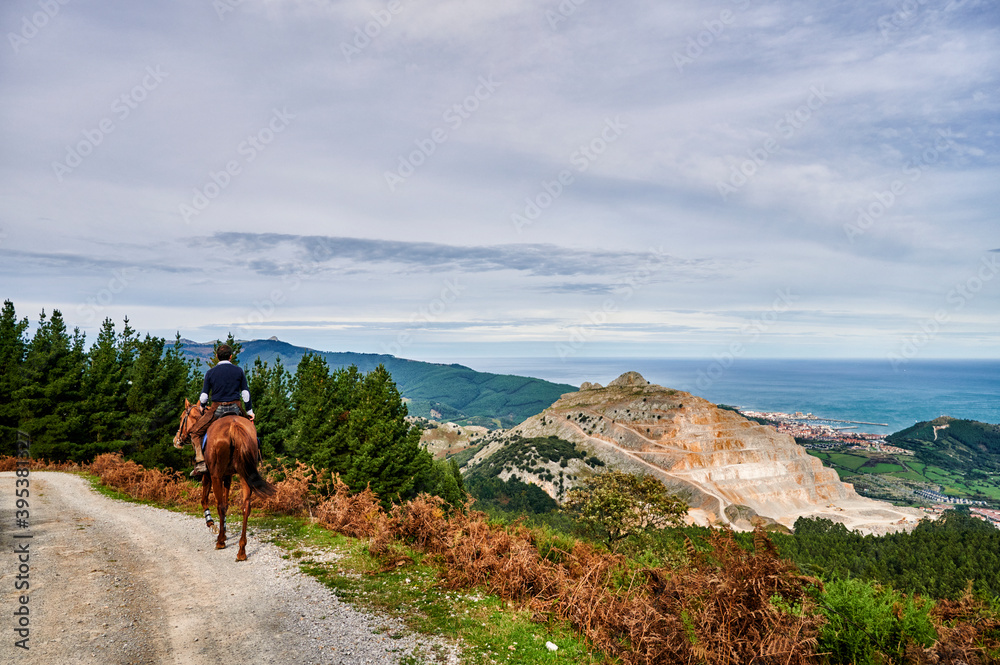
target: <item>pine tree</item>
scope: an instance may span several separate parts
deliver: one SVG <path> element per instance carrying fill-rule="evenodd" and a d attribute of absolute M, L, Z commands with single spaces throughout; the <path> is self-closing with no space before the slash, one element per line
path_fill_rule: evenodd
<path fill-rule="evenodd" d="M 291 390 L 291 404 L 295 414 L 286 448 L 291 455 L 304 462 L 328 468 L 335 472 L 341 472 L 345 469 L 336 459 L 338 455 L 330 455 L 328 449 L 334 445 L 338 428 L 340 412 L 336 410 L 334 397 L 337 379 L 331 376 L 325 359 L 318 355 L 306 353 L 297 366 Z"/>
<path fill-rule="evenodd" d="M 229 361 L 235 365 L 239 365 L 238 356 L 242 349 L 242 344 L 236 340 L 231 332 L 229 332 L 225 343 L 232 349 L 232 355 Z M 218 349 L 222 344 L 218 339 L 213 344 L 213 352 L 212 356 L 207 362 L 209 369 L 216 366 L 218 363 L 217 353 Z"/>
<path fill-rule="evenodd" d="M 293 414 L 290 395 L 292 378 L 281 362 L 280 357 L 276 360 L 274 366 L 270 367 L 258 357 L 248 375 L 248 382 L 255 413 L 255 423 L 263 454 L 269 457 L 285 454 L 285 440 L 290 437 Z"/>
<path fill-rule="evenodd" d="M 29 324 L 27 317 L 18 321 L 13 303 L 6 299 L 0 318 L 0 454 L 16 455 L 16 432 L 20 419 L 18 403 L 15 399 L 15 394 L 22 385 L 22 378 L 23 365 L 27 349 L 25 334 Z"/>
<path fill-rule="evenodd" d="M 383 503 L 402 500 L 413 496 L 418 483 L 430 471 L 431 457 L 420 445 L 420 430 L 406 421 L 407 409 L 388 371 L 380 364 L 376 369 L 364 376 L 356 404 L 349 417 L 350 443 L 350 462 L 345 481 L 353 490 L 369 486 L 379 496 Z"/>
<path fill-rule="evenodd" d="M 129 376 L 130 381 L 127 402 L 130 414 L 128 422 L 129 444 L 126 455 L 147 466 L 167 465 L 177 467 L 186 463 L 186 457 L 172 447 L 172 438 L 177 428 L 185 397 L 191 391 L 191 367 L 181 353 L 179 339 L 165 351 L 165 339 L 147 335 L 138 345 L 137 354 Z"/>
<path fill-rule="evenodd" d="M 31 457 L 62 461 L 82 459 L 80 445 L 84 439 L 85 423 L 80 413 L 81 388 L 84 365 L 84 351 L 85 337 L 77 328 L 70 338 L 60 311 L 55 309 L 47 321 L 44 311 L 40 314 L 39 324 L 29 346 L 23 367 L 23 382 L 13 395 L 19 406 L 20 426 L 32 439 Z"/>
<path fill-rule="evenodd" d="M 467 492 L 457 461 L 453 458 L 445 460 L 434 460 L 423 477 L 419 479 L 414 490 L 417 493 L 426 493 L 439 496 L 455 507 L 461 506 L 467 498 Z"/>
<path fill-rule="evenodd" d="M 83 400 L 81 408 L 87 419 L 87 439 L 83 446 L 86 450 L 85 457 L 90 458 L 100 453 L 121 450 L 126 444 L 125 435 L 128 412 L 126 401 L 128 389 L 128 367 L 124 364 L 118 339 L 113 322 L 108 317 L 104 322 L 96 340 L 87 355 L 87 364 L 83 376 Z"/>

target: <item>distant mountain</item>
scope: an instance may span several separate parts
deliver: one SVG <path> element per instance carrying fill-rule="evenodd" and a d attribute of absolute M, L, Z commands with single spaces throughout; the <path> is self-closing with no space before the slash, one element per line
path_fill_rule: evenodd
<path fill-rule="evenodd" d="M 1000 473 L 1000 426 L 971 420 L 964 420 L 943 416 L 934 420 L 922 422 L 888 436 L 886 440 L 893 445 L 913 451 L 920 461 L 954 471 Z"/>
<path fill-rule="evenodd" d="M 306 352 L 322 356 L 333 369 L 355 365 L 363 372 L 369 372 L 382 363 L 389 371 L 407 403 L 411 415 L 466 424 L 482 425 L 492 428 L 513 426 L 547 408 L 564 393 L 577 391 L 576 387 L 566 384 L 558 384 L 534 378 L 479 372 L 459 364 L 440 364 L 403 359 L 387 354 L 371 354 L 347 352 L 326 352 L 297 346 L 273 338 L 265 340 L 240 341 L 243 347 L 238 359 L 241 366 L 248 370 L 256 358 L 273 365 L 278 358 L 292 374 Z M 213 353 L 213 345 L 183 340 L 185 356 L 203 361 L 209 360 Z"/>
<path fill-rule="evenodd" d="M 769 426 L 753 423 L 732 410 L 726 410 L 691 394 L 651 384 L 636 372 L 627 372 L 604 387 L 586 382 L 545 410 L 508 431 L 488 434 L 464 468 L 470 487 L 484 487 L 492 493 L 522 491 L 521 482 L 537 487 L 556 500 L 590 476 L 611 469 L 653 476 L 690 505 L 689 518 L 700 525 L 730 524 L 743 530 L 759 524 L 791 528 L 799 517 L 823 517 L 870 534 L 914 528 L 922 512 L 861 497 L 832 470 L 824 467 L 790 436 Z M 540 506 L 542 502 L 525 495 L 520 503 Z"/>

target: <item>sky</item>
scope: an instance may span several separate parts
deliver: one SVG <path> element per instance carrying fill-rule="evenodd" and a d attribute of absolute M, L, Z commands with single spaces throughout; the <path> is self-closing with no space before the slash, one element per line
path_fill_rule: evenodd
<path fill-rule="evenodd" d="M 32 321 L 56 308 L 92 341 L 104 318 L 168 339 L 267 338 L 328 351 L 374 352 L 432 361 L 484 357 L 875 358 L 896 365 L 923 358 L 1000 358 L 1000 2 L 928 0 L 838 2 L 515 0 L 494 3 L 451 0 L 161 0 L 155 1 L 9 0 L 0 7 L 0 114 L 0 294 Z"/>

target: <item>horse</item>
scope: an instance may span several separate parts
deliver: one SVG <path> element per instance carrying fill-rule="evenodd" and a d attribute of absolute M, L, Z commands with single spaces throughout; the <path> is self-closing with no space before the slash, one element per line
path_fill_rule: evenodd
<path fill-rule="evenodd" d="M 242 508 L 242 529 L 236 561 L 246 561 L 247 523 L 251 508 L 251 496 L 255 494 L 263 498 L 276 495 L 276 488 L 259 474 L 256 466 L 260 456 L 255 427 L 249 419 L 239 415 L 224 415 L 213 421 L 208 429 L 204 455 L 208 473 L 202 474 L 202 505 L 207 527 L 214 533 L 218 533 L 216 549 L 226 549 L 226 520 L 232 476 L 238 474 L 241 482 Z M 186 398 L 177 433 L 174 438 L 175 444 L 184 443 L 201 413 Z M 210 492 L 214 492 L 219 516 L 219 529 L 214 525 L 209 507 L 208 499 Z"/>

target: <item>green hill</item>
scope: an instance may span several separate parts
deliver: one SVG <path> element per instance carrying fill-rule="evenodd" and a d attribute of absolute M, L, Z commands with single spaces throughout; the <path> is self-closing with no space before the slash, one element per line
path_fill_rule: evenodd
<path fill-rule="evenodd" d="M 576 387 L 566 384 L 557 384 L 535 378 L 479 372 L 459 364 L 439 364 L 398 358 L 392 355 L 345 352 L 324 352 L 297 346 L 273 338 L 266 340 L 243 341 L 239 361 L 244 368 L 249 368 L 257 357 L 272 365 L 279 357 L 286 368 L 293 373 L 302 356 L 308 352 L 322 356 L 332 369 L 354 365 L 362 372 L 369 372 L 382 363 L 390 373 L 407 403 L 411 415 L 466 424 L 482 425 L 492 428 L 513 426 L 547 408 L 564 393 L 576 391 Z M 213 343 L 204 344 L 183 340 L 186 356 L 207 361 L 213 353 Z"/>
<path fill-rule="evenodd" d="M 932 421 L 921 422 L 887 437 L 887 441 L 893 445 L 912 450 L 920 461 L 953 471 L 989 473 L 1000 473 L 1000 426 L 969 420 L 962 420 L 943 416 Z"/>
<path fill-rule="evenodd" d="M 838 472 L 842 480 L 852 483 L 859 494 L 896 503 L 925 505 L 931 502 L 927 497 L 919 497 L 914 492 L 918 490 L 928 490 L 958 499 L 987 502 L 992 508 L 1000 507 L 1000 425 L 943 417 L 931 421 L 921 422 L 886 437 L 888 443 L 911 452 L 907 454 L 876 450 L 860 450 L 851 445 L 812 447 L 807 451 Z"/>

